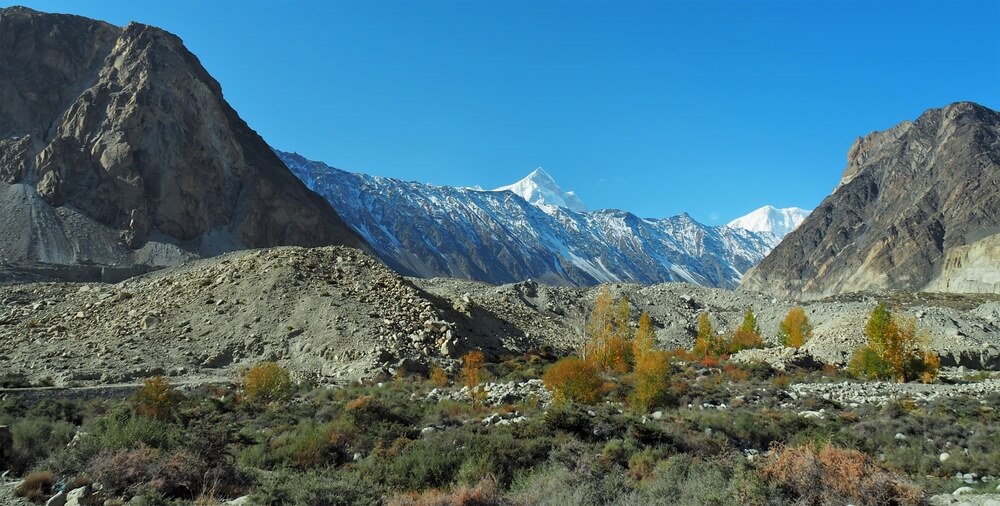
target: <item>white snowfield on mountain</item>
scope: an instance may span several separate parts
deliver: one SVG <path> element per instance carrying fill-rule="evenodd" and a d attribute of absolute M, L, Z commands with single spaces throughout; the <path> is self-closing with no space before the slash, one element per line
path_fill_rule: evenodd
<path fill-rule="evenodd" d="M 770 205 L 766 205 L 746 215 L 729 222 L 727 226 L 735 228 L 740 228 L 756 232 L 765 232 L 774 234 L 779 240 L 797 228 L 812 211 L 796 207 L 778 208 Z"/>
<path fill-rule="evenodd" d="M 511 185 L 495 188 L 494 192 L 510 191 L 521 197 L 528 202 L 545 209 L 543 206 L 551 206 L 563 208 L 576 212 L 587 212 L 587 208 L 573 191 L 564 192 L 550 175 L 539 166 L 526 177 Z"/>

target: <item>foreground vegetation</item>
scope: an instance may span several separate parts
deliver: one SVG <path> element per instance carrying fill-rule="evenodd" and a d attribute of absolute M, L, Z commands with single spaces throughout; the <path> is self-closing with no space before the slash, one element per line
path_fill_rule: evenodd
<path fill-rule="evenodd" d="M 671 382 L 655 413 L 632 410 L 632 392 L 616 384 L 591 405 L 565 400 L 547 404 L 535 396 L 496 406 L 485 406 L 481 399 L 426 401 L 427 393 L 438 386 L 426 378 L 403 376 L 385 383 L 329 388 L 290 385 L 277 367 L 266 374 L 247 374 L 253 381 L 180 392 L 161 379 L 150 380 L 143 390 L 126 402 L 47 400 L 30 405 L 9 398 L 0 405 L 0 424 L 11 424 L 15 440 L 14 473 L 28 476 L 22 495 L 41 502 L 55 491 L 99 482 L 104 497 L 134 504 L 212 504 L 249 493 L 252 504 L 506 504 L 648 504 L 668 499 L 675 504 L 776 504 L 793 503 L 918 504 L 926 491 L 953 491 L 955 473 L 999 474 L 1000 434 L 996 433 L 999 399 L 951 398 L 920 405 L 905 401 L 852 408 L 817 399 L 792 400 L 782 389 L 790 382 L 843 380 L 834 370 L 781 375 L 762 367 L 711 366 L 679 359 L 669 362 Z M 478 375 L 499 381 L 538 378 L 555 358 L 541 351 L 483 365 Z M 483 424 L 494 414 L 525 416 L 518 424 Z M 805 410 L 824 413 L 822 417 L 800 416 Z M 947 451 L 952 455 L 942 462 L 938 454 Z M 463 381 L 461 373 L 447 380 Z"/>
<path fill-rule="evenodd" d="M 706 314 L 701 317 L 694 350 L 663 351 L 654 346 L 651 320 L 643 314 L 633 326 L 627 299 L 616 300 L 603 291 L 588 325 L 590 338 L 577 355 L 560 359 L 547 349 L 487 362 L 479 352 L 467 353 L 459 370 L 432 368 L 427 377 L 403 374 L 377 382 L 331 387 L 294 383 L 288 371 L 274 363 L 258 363 L 230 385 L 206 385 L 183 391 L 157 376 L 126 401 L 52 399 L 28 403 L 11 396 L 0 403 L 0 425 L 11 425 L 14 455 L 3 465 L 24 479 L 16 493 L 40 504 L 57 492 L 90 485 L 107 504 L 212 504 L 246 495 L 250 504 L 426 504 L 921 504 L 929 493 L 954 491 L 957 473 L 982 491 L 996 489 L 989 477 L 1000 476 L 999 394 L 985 399 L 954 397 L 919 403 L 903 399 L 882 406 L 846 404 L 788 394 L 789 385 L 800 382 L 837 382 L 867 377 L 932 380 L 937 366 L 920 348 L 915 329 L 878 306 L 868 327 L 869 346 L 859 351 L 849 374 L 831 366 L 818 370 L 775 371 L 763 364 L 739 365 L 728 362 L 729 353 L 764 345 L 752 310 L 732 334 L 715 333 Z M 798 307 L 781 323 L 780 338 L 785 345 L 800 346 L 812 335 L 808 320 Z M 497 401 L 488 394 L 506 384 L 526 384 L 541 379 L 546 389 Z"/>

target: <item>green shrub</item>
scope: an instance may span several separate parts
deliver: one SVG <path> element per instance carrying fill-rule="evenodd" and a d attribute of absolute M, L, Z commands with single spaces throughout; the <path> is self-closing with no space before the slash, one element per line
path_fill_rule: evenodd
<path fill-rule="evenodd" d="M 869 346 L 861 346 L 852 356 L 848 365 L 848 372 L 857 378 L 873 380 L 878 379 L 892 379 L 895 374 L 890 363 L 882 358 L 876 351 Z"/>
<path fill-rule="evenodd" d="M 301 422 L 298 426 L 279 432 L 262 442 L 245 450 L 240 457 L 242 463 L 256 468 L 273 469 L 284 467 L 304 470 L 335 466 L 346 459 L 343 436 L 334 424 L 315 425 L 311 422 Z"/>
<path fill-rule="evenodd" d="M 52 453 L 65 447 L 72 439 L 76 431 L 75 427 L 68 422 L 56 421 L 33 417 L 15 420 L 10 428 L 13 439 L 13 454 L 8 460 L 7 465 L 14 473 L 21 474 L 45 459 Z"/>

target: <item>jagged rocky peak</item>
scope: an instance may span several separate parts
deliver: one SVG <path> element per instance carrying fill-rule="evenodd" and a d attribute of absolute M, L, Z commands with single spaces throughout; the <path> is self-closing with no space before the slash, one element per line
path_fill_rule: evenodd
<path fill-rule="evenodd" d="M 530 203 L 540 207 L 551 206 L 563 208 L 578 212 L 586 212 L 587 208 L 573 191 L 563 191 L 552 177 L 542 168 L 538 167 L 527 176 L 514 184 L 498 188 L 493 191 L 510 191 L 520 196 Z"/>
<path fill-rule="evenodd" d="M 0 103 L 0 206 L 11 223 L 1 229 L 0 258 L 9 261 L 116 264 L 127 263 L 173 264 L 183 259 L 249 247 L 338 244 L 364 245 L 325 201 L 311 192 L 289 172 L 263 141 L 224 100 L 221 88 L 175 35 L 155 27 L 134 22 L 123 28 L 77 16 L 42 13 L 20 7 L 0 9 Z"/>
<path fill-rule="evenodd" d="M 961 101 L 939 109 L 928 110 L 913 122 L 904 122 L 884 132 L 870 134 L 856 142 L 851 149 L 844 177 L 839 185 L 796 230 L 787 236 L 761 263 L 744 276 L 741 287 L 788 297 L 811 298 L 847 292 L 884 289 L 1000 292 L 1000 283 L 970 280 L 993 270 L 1000 261 L 1000 249 L 993 247 L 1000 224 L 1000 113 L 974 103 Z"/>
<path fill-rule="evenodd" d="M 770 205 L 766 205 L 728 223 L 727 226 L 763 233 L 769 233 L 780 239 L 798 227 L 811 211 L 796 207 L 778 208 Z"/>

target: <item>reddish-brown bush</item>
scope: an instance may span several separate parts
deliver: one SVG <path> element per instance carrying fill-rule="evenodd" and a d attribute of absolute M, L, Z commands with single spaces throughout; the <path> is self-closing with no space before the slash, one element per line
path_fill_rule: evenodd
<path fill-rule="evenodd" d="M 387 502 L 391 506 L 498 506 L 506 503 L 499 490 L 495 479 L 491 476 L 487 476 L 479 481 L 474 487 L 462 485 L 449 491 L 444 491 L 433 489 L 418 493 L 414 492 L 404 494 L 393 497 Z"/>
<path fill-rule="evenodd" d="M 203 478 L 208 468 L 205 462 L 199 458 L 185 451 L 179 451 L 157 461 L 153 466 L 151 478 L 149 482 L 150 487 L 168 497 L 187 498 L 194 498 L 203 489 Z"/>
<path fill-rule="evenodd" d="M 138 485 L 149 482 L 153 476 L 154 455 L 152 450 L 146 446 L 133 450 L 118 450 L 105 452 L 92 459 L 89 465 L 89 475 L 97 482 L 101 483 L 105 490 L 112 495 L 123 495 L 127 492 L 134 490 Z"/>
<path fill-rule="evenodd" d="M 901 476 L 883 468 L 873 461 L 867 454 L 854 450 L 843 449 L 828 445 L 817 451 L 811 447 L 777 448 L 765 465 L 762 472 L 766 480 L 774 482 L 800 504 L 885 504 L 914 505 L 920 504 L 923 497 L 923 490 L 907 481 Z"/>

